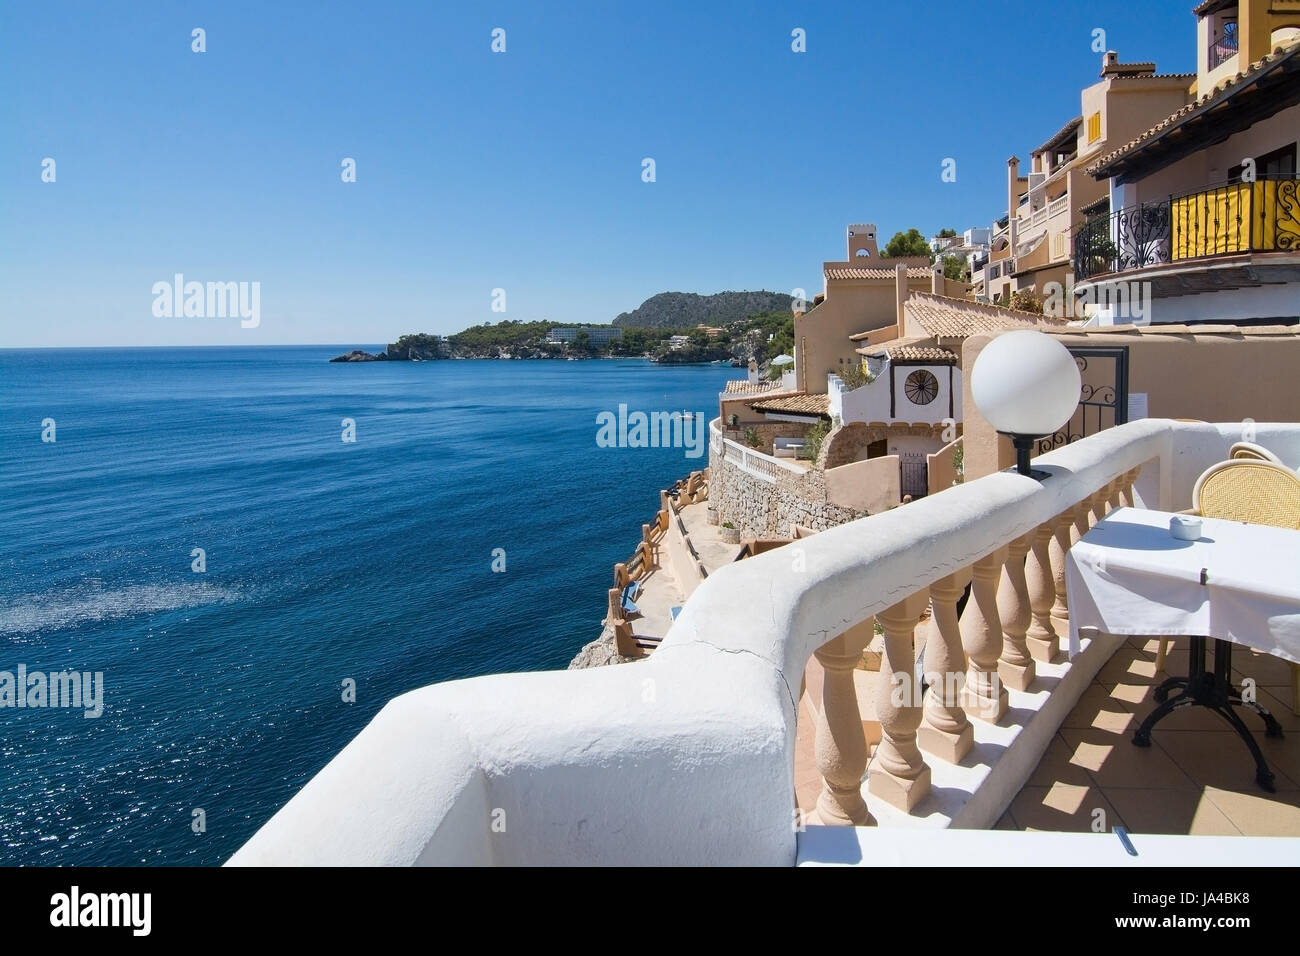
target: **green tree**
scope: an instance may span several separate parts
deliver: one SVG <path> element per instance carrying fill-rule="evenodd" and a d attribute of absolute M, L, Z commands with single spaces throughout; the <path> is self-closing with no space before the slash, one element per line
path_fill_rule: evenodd
<path fill-rule="evenodd" d="M 956 281 L 966 281 L 967 265 L 966 260 L 959 256 L 953 255 L 947 255 L 943 257 L 943 269 L 945 278 Z"/>
<path fill-rule="evenodd" d="M 943 228 L 938 232 L 937 237 L 940 238 L 954 238 L 957 236 L 957 232 L 950 228 Z"/>
<path fill-rule="evenodd" d="M 708 334 L 702 329 L 698 328 L 694 328 L 687 333 L 691 344 L 699 348 L 707 347 L 709 340 Z"/>
<path fill-rule="evenodd" d="M 912 228 L 905 233 L 898 232 L 887 243 L 882 255 L 887 258 L 925 256 L 930 255 L 930 249 L 927 241 L 918 229 Z"/>

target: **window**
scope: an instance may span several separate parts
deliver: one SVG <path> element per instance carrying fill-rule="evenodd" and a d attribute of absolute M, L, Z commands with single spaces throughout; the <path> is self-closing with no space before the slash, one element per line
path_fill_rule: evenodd
<path fill-rule="evenodd" d="M 1095 142 L 1101 138 L 1101 113 L 1098 111 L 1089 116 L 1087 134 L 1089 143 Z"/>
<path fill-rule="evenodd" d="M 910 373 L 904 383 L 904 392 L 908 399 L 915 405 L 925 405 L 930 403 L 938 396 L 939 384 L 935 376 L 927 370 L 921 369 Z"/>
<path fill-rule="evenodd" d="M 1290 144 L 1255 158 L 1255 173 L 1257 179 L 1290 179 L 1296 177 L 1296 144 Z M 1228 178 L 1229 183 L 1241 182 L 1244 166 L 1240 164 L 1229 169 Z"/>

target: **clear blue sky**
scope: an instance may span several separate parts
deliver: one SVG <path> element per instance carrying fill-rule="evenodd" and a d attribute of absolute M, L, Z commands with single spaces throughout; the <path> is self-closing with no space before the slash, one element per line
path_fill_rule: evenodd
<path fill-rule="evenodd" d="M 1154 59 L 1162 73 L 1194 69 L 1193 0 L 1045 4 L 1032 2 L 736 3 L 208 3 L 90 0 L 0 5 L 0 347 L 30 346 L 313 343 L 383 344 L 408 331 L 452 332 L 476 322 L 510 319 L 606 322 L 658 291 L 821 290 L 820 262 L 842 256 L 845 224 L 873 220 L 883 231 L 986 225 L 1001 212 L 1007 156 L 1026 154 L 1079 112 L 1079 90 L 1097 78 L 1101 57 L 1090 48 L 1095 27 L 1125 61 Z M 178 272 L 188 280 L 261 282 L 261 325 L 248 330 L 232 319 L 154 318 L 152 285 Z M 357 183 L 340 182 L 342 158 L 356 158 Z M 791 52 L 791 29 L 806 29 L 807 53 Z M 939 179 L 944 157 L 957 159 L 957 183 Z M 506 314 L 491 312 L 492 289 L 506 289 Z M 494 27 L 506 29 L 506 53 L 489 50 Z M 656 160 L 657 182 L 641 182 L 642 158 Z M 206 29 L 206 53 L 190 51 L 194 27 Z M 40 181 L 45 157 L 56 160 L 56 183 Z"/>

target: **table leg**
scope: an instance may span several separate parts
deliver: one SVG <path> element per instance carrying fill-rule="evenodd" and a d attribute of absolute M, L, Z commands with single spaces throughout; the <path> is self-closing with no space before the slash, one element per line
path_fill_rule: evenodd
<path fill-rule="evenodd" d="M 1231 679 L 1231 642 L 1215 639 L 1213 672 L 1206 672 L 1207 637 L 1192 636 L 1189 650 L 1189 672 L 1186 678 L 1169 678 L 1156 689 L 1155 697 L 1159 704 L 1134 733 L 1133 744 L 1149 748 L 1153 727 L 1169 713 L 1187 706 L 1198 705 L 1212 709 L 1227 721 L 1245 742 L 1255 761 L 1257 783 L 1268 792 L 1275 792 L 1274 776 L 1254 738 L 1233 708 L 1237 706 L 1248 707 L 1263 719 L 1268 737 L 1282 737 L 1282 728 L 1269 712 L 1255 702 L 1244 702 L 1233 686 Z M 1175 688 L 1182 688 L 1181 693 L 1171 698 L 1168 693 Z"/>

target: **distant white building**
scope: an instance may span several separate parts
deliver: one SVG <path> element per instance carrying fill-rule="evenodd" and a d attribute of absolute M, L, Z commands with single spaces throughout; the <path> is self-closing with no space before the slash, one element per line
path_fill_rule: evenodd
<path fill-rule="evenodd" d="M 673 335 L 668 340 L 670 350 L 676 351 L 682 349 L 690 344 L 690 337 L 687 335 Z"/>
<path fill-rule="evenodd" d="M 609 326 L 599 327 L 557 327 L 552 329 L 548 336 L 548 343 L 553 344 L 570 344 L 580 331 L 587 333 L 590 342 L 593 346 L 602 347 L 613 341 L 621 339 L 623 329 Z"/>

